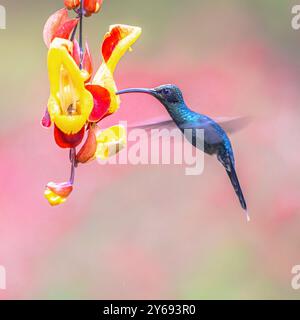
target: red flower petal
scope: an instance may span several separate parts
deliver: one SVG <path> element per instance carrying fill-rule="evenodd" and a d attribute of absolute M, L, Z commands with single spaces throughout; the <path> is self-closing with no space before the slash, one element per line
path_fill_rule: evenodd
<path fill-rule="evenodd" d="M 72 32 L 78 23 L 80 21 L 77 19 L 72 19 L 67 21 L 61 25 L 59 27 L 53 35 L 53 38 L 50 40 L 52 40 L 57 37 L 59 38 L 68 39 L 69 39 L 70 36 Z"/>
<path fill-rule="evenodd" d="M 64 133 L 56 126 L 55 126 L 54 130 L 54 134 L 55 140 L 58 146 L 62 148 L 74 148 L 79 145 L 82 141 L 85 133 L 85 127 L 82 128 L 81 131 L 75 134 L 72 134 L 68 135 Z"/>
<path fill-rule="evenodd" d="M 73 53 L 72 55 L 74 60 L 79 67 L 80 65 L 80 49 L 78 41 L 75 39 L 74 38 L 73 45 Z"/>
<path fill-rule="evenodd" d="M 97 140 L 95 130 L 93 127 L 90 127 L 89 131 L 88 136 L 85 143 L 84 144 L 81 149 L 78 153 L 76 157 L 76 160 L 80 163 L 85 163 L 92 159 L 94 156 L 96 152 L 97 148 Z"/>
<path fill-rule="evenodd" d="M 83 69 L 87 71 L 90 76 L 86 81 L 87 82 L 89 81 L 92 75 L 93 71 L 93 66 L 92 57 L 89 48 L 88 43 L 86 43 L 86 48 L 83 57 L 82 65 Z M 75 39 L 74 38 L 73 45 L 73 52 L 72 56 L 77 65 L 80 66 L 80 49 L 78 41 Z"/>
<path fill-rule="evenodd" d="M 80 4 L 80 0 L 64 0 L 64 3 L 67 9 L 68 8 L 69 10 L 76 9 Z"/>
<path fill-rule="evenodd" d="M 43 36 L 44 41 L 48 49 L 50 45 L 54 35 L 60 26 L 66 22 L 69 18 L 68 17 L 68 12 L 66 8 L 64 8 L 59 10 L 50 16 L 46 23 L 44 27 Z"/>
<path fill-rule="evenodd" d="M 121 39 L 122 41 L 123 36 L 122 35 L 122 31 L 120 27 L 114 27 L 105 37 L 102 47 L 102 54 L 105 61 L 106 62 L 108 61 L 112 54 L 112 53 L 118 44 Z"/>
<path fill-rule="evenodd" d="M 50 127 L 52 123 L 51 120 L 50 115 L 48 111 L 48 108 L 46 108 L 45 113 L 42 119 L 41 124 L 43 127 L 48 128 Z"/>
<path fill-rule="evenodd" d="M 89 15 L 93 13 L 98 13 L 100 10 L 102 6 L 103 2 L 103 0 L 85 0 L 84 3 L 84 8 L 85 10 Z"/>
<path fill-rule="evenodd" d="M 94 100 L 94 106 L 89 118 L 89 121 L 93 122 L 97 122 L 104 118 L 108 112 L 110 107 L 110 103 L 111 99 L 110 98 L 110 94 L 108 90 L 98 85 L 86 85 L 86 89 L 90 91 L 93 96 Z"/>
<path fill-rule="evenodd" d="M 83 69 L 87 71 L 90 75 L 91 76 L 93 72 L 93 68 L 92 57 L 89 48 L 88 43 L 86 43 L 86 47 L 83 59 Z M 88 81 L 91 79 L 86 80 Z"/>
<path fill-rule="evenodd" d="M 53 192 L 57 195 L 64 198 L 67 198 L 73 190 L 73 186 L 70 182 L 58 183 L 51 182 L 47 184 L 47 188 Z"/>

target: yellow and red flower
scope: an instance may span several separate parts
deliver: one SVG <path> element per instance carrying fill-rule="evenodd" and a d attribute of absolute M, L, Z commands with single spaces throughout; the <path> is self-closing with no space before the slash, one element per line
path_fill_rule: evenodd
<path fill-rule="evenodd" d="M 51 120 L 55 126 L 55 136 L 57 144 L 61 147 L 66 148 L 76 147 L 82 141 L 84 134 L 84 127 L 93 109 L 93 96 L 85 87 L 85 82 L 88 78 L 88 73 L 84 70 L 80 70 L 72 56 L 73 50 L 73 42 L 63 39 L 55 38 L 50 47 L 48 55 L 48 64 L 50 88 L 50 96 L 48 102 L 48 110 Z"/>
<path fill-rule="evenodd" d="M 51 182 L 47 184 L 47 185 L 44 193 L 45 197 L 52 206 L 55 206 L 64 203 L 73 190 L 73 186 L 71 182 L 67 182 L 58 184 L 53 182 Z"/>
<path fill-rule="evenodd" d="M 75 38 L 70 37 L 77 25 L 77 19 L 69 19 L 66 15 L 66 9 L 62 9 L 49 18 L 46 24 L 44 32 L 44 40 L 49 48 L 48 55 L 48 68 L 50 87 L 50 95 L 46 112 L 42 122 L 43 126 L 50 127 L 53 123 L 55 140 L 59 147 L 74 150 L 83 140 L 87 131 L 87 137 L 80 150 L 71 160 L 74 166 L 79 163 L 85 163 L 96 158 L 105 159 L 119 152 L 126 145 L 126 130 L 121 126 L 115 126 L 103 131 L 98 126 L 100 120 L 116 112 L 120 105 L 120 99 L 116 94 L 117 88 L 113 77 L 116 66 L 120 59 L 131 47 L 141 34 L 141 28 L 124 25 L 113 25 L 105 36 L 102 46 L 102 63 L 92 79 L 93 65 L 91 56 L 87 43 L 83 52 Z M 51 183 L 46 186 L 45 195 L 50 204 L 55 205 L 65 202 L 73 189 L 73 181 L 60 184 Z M 86 12 L 95 13 L 102 6 L 102 1 L 86 1 L 84 3 Z M 79 5 L 78 1 L 65 1 L 66 8 L 75 8 Z"/>

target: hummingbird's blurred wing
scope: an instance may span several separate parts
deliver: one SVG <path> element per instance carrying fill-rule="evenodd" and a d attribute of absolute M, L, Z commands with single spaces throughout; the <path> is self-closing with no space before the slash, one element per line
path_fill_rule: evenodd
<path fill-rule="evenodd" d="M 243 129 L 248 125 L 249 125 L 251 121 L 251 117 L 217 117 L 219 118 L 212 119 L 221 126 L 226 132 L 230 134 L 234 133 Z M 165 128 L 172 129 L 177 127 L 174 121 L 171 119 L 168 120 L 160 118 L 157 118 L 130 126 L 127 127 L 130 129 L 143 129 L 147 131 L 149 130 Z M 180 126 L 181 129 L 193 129 L 205 126 L 205 121 L 202 120 L 201 123 L 196 122 L 186 123 Z M 207 124 L 211 122 L 211 120 L 207 120 Z"/>
<path fill-rule="evenodd" d="M 143 129 L 147 131 L 149 130 L 156 129 L 166 128 L 171 129 L 176 128 L 176 125 L 172 119 L 166 119 L 165 117 L 163 118 L 159 117 L 161 118 L 155 118 L 135 124 L 131 125 L 128 126 L 128 129 Z"/>
<path fill-rule="evenodd" d="M 226 132 L 230 134 L 237 132 L 243 129 L 249 125 L 253 119 L 249 116 L 244 116 L 240 117 L 230 117 L 232 118 L 226 117 L 220 117 L 213 120 L 220 125 L 223 129 Z"/>

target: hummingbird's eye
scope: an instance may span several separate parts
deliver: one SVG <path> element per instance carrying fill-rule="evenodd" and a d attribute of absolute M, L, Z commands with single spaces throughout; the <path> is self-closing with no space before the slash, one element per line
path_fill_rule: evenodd
<path fill-rule="evenodd" d="M 167 88 L 163 88 L 165 89 L 161 89 L 163 90 L 161 91 L 163 95 L 167 95 L 165 96 L 171 95 L 171 90 Z"/>

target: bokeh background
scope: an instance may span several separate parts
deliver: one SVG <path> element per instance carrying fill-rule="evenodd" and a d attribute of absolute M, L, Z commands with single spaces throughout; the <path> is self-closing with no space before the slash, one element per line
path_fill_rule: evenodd
<path fill-rule="evenodd" d="M 298 1 L 266 0 L 216 0 L 163 0 L 106 0 L 100 14 L 86 20 L 85 33 L 93 53 L 96 66 L 100 63 L 100 43 L 110 24 L 121 23 L 142 26 L 143 34 L 131 53 L 126 55 L 118 67 L 116 78 L 119 88 L 134 86 L 154 86 L 164 83 L 174 83 L 181 87 L 188 103 L 196 110 L 211 116 L 253 116 L 253 121 L 248 127 L 232 136 L 239 176 L 247 199 L 252 220 L 247 224 L 223 168 L 213 158 L 205 157 L 205 172 L 200 176 L 185 176 L 181 166 L 126 166 L 90 164 L 80 168 L 77 173 L 75 191 L 65 205 L 52 209 L 43 198 L 44 185 L 49 181 L 65 181 L 69 173 L 68 153 L 56 147 L 51 130 L 41 129 L 40 122 L 49 94 L 46 64 L 47 50 L 42 40 L 42 28 L 48 16 L 62 6 L 62 0 L 40 1 L 3 1 L 7 14 L 7 30 L 0 30 L 0 98 L 1 121 L 0 126 L 0 262 L 7 270 L 7 291 L 0 291 L 1 299 L 198 299 L 202 298 L 229 299 L 299 299 L 300 292 L 291 289 L 292 267 L 300 262 L 300 89 L 300 32 L 291 28 L 291 9 Z M 116 123 L 120 120 L 141 121 L 166 114 L 162 107 L 150 97 L 125 96 L 120 111 L 105 121 L 104 126 Z"/>

